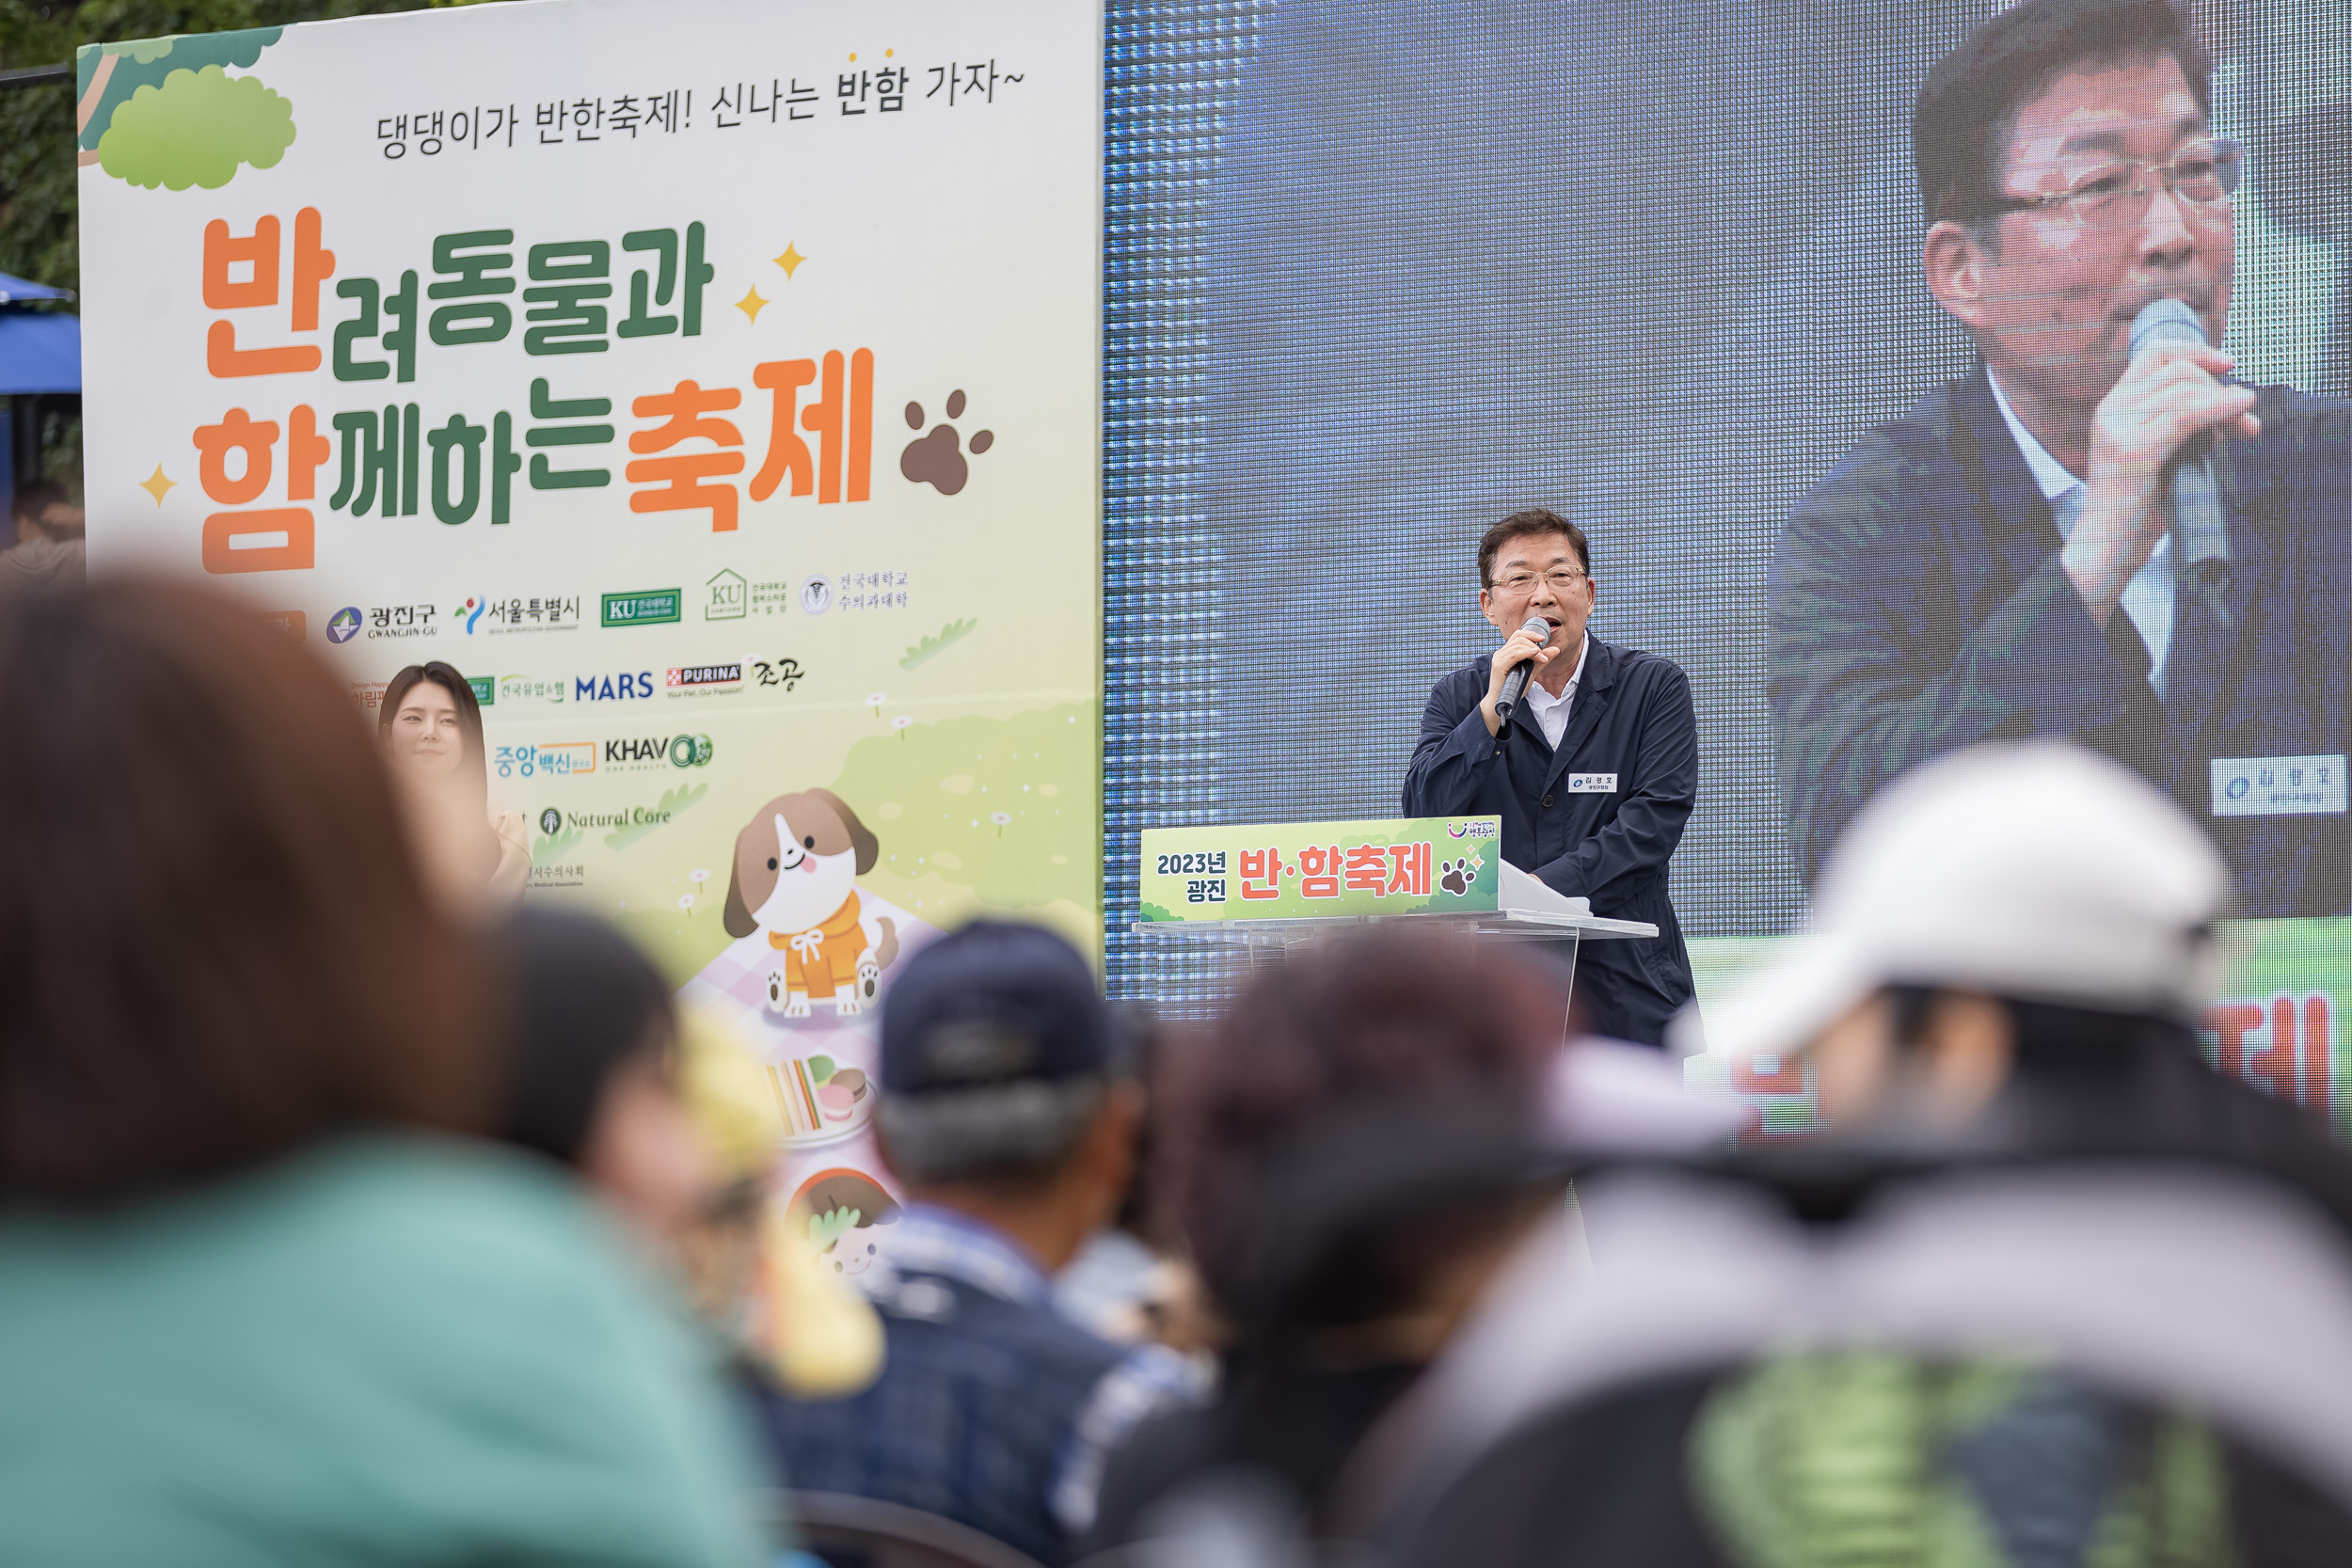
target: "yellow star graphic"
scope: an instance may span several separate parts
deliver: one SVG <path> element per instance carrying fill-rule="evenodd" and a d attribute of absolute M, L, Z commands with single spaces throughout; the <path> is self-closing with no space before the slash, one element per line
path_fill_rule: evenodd
<path fill-rule="evenodd" d="M 774 262 L 786 272 L 788 279 L 796 269 L 806 258 L 798 253 L 792 245 L 788 244 L 786 251 L 773 259 Z"/>
<path fill-rule="evenodd" d="M 758 311 L 769 302 L 754 289 L 748 291 L 743 299 L 736 302 L 737 308 L 744 311 L 748 319 L 755 322 Z"/>
<path fill-rule="evenodd" d="M 159 463 L 152 475 L 138 485 L 151 495 L 159 508 L 167 491 L 176 486 L 176 482 L 169 481 Z"/>

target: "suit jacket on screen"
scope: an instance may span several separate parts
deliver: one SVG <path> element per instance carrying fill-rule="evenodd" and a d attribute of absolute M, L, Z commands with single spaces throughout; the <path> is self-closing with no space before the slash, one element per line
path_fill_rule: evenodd
<path fill-rule="evenodd" d="M 1594 1031 L 1619 1038 L 1661 1044 L 1666 1022 L 1693 994 L 1689 957 L 1669 895 L 1668 864 L 1694 804 L 1698 770 L 1695 718 L 1689 680 L 1671 659 L 1594 640 L 1559 747 L 1549 746 L 1528 704 L 1519 705 L 1501 737 L 1488 734 L 1479 709 L 1487 689 L 1491 656 L 1484 656 L 1436 684 L 1402 792 L 1402 810 L 1412 816 L 1499 815 L 1502 858 L 1565 895 L 1589 897 L 1595 915 L 1655 923 L 1661 933 L 1655 939 L 1583 942 L 1576 961 L 1575 990 Z M 1613 793 L 1570 793 L 1570 773 L 1614 773 Z"/>
<path fill-rule="evenodd" d="M 1781 785 L 1793 841 L 1809 880 L 1848 820 L 1888 781 L 1926 759 L 1984 739 L 2071 736 L 2100 749 L 2151 778 L 2208 829 L 2233 867 L 2241 914 L 2335 914 L 2352 907 L 2352 863 L 2344 815 L 2215 817 L 2209 797 L 2212 759 L 2338 755 L 2347 752 L 2346 657 L 2352 579 L 2352 405 L 2277 387 L 2259 388 L 2260 438 L 2228 440 L 2221 473 L 2234 570 L 2226 626 L 2185 587 L 2178 600 L 2163 700 L 2148 686 L 2146 650 L 2120 610 L 2101 631 L 2058 562 L 2062 539 L 1979 368 L 1871 435 L 1795 509 L 1770 573 L 1767 674 Z"/>

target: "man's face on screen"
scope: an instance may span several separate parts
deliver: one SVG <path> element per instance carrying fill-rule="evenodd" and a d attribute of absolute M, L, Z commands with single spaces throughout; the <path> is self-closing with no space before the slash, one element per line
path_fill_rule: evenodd
<path fill-rule="evenodd" d="M 1507 638 L 1533 614 L 1541 614 L 1553 624 L 1548 647 L 1572 648 L 1582 635 L 1593 608 L 1596 590 L 1566 534 L 1558 533 L 1521 535 L 1500 547 L 1492 566 L 1493 581 L 1480 595 L 1481 613 Z"/>
<path fill-rule="evenodd" d="M 2185 200 L 2164 182 L 2144 173 L 2210 134 L 2206 119 L 2177 62 L 2169 56 L 2142 56 L 2066 72 L 2020 108 L 1995 191 L 2011 199 L 2057 197 L 2106 176 L 2150 187 L 2118 213 L 2089 220 L 2063 202 L 1994 217 L 1985 241 L 1968 240 L 1970 276 L 1955 295 L 1938 289 L 1947 306 L 1968 325 L 2006 387 L 2055 411 L 2086 416 L 2120 379 L 2127 364 L 2131 321 L 2145 305 L 2157 297 L 2179 297 L 2200 312 L 2210 341 L 2218 344 L 2225 327 L 2233 269 L 2233 221 L 2229 202 L 2201 205 Z"/>

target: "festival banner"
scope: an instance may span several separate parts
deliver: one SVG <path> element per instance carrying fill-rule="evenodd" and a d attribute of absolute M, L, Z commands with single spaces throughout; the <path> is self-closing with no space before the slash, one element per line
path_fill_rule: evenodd
<path fill-rule="evenodd" d="M 2203 1016 L 2200 1046 L 2216 1069 L 2241 1078 L 2265 1093 L 2303 1105 L 2327 1121 L 2340 1138 L 2352 1140 L 2352 1094 L 2344 1085 L 2352 1073 L 2352 1042 L 2342 1022 L 2352 1006 L 2352 917 L 2225 921 L 2216 927 L 2220 976 L 2217 995 Z M 1764 1136 L 1809 1134 L 1819 1129 L 1813 1076 L 1804 1059 L 1772 1057 L 1742 1062 L 1710 1051 L 1685 1063 L 1686 1082 L 1696 1091 L 1740 1097 L 1756 1108 L 1757 1132 Z M 1717 1006 L 1732 1006 L 1748 979 L 1770 962 L 1788 938 L 1699 940 L 1691 943 L 1702 1017 Z"/>
<path fill-rule="evenodd" d="M 1148 829 L 1140 834 L 1140 916 L 1147 923 L 1194 923 L 1334 917 L 1494 913 L 1500 906 L 1499 818 L 1492 816 Z"/>
<path fill-rule="evenodd" d="M 565 898 L 618 920 L 770 1065 L 779 1120 L 817 1171 L 869 1167 L 861 1137 L 871 1109 L 872 1008 L 911 950 L 983 907 L 1047 922 L 1092 951 L 1099 944 L 1099 581 L 1100 19 L 1090 5 L 982 8 L 909 0 L 840 8 L 799 0 L 546 0 L 85 48 L 78 81 L 90 567 L 185 572 L 236 593 L 332 665 L 365 709 L 400 668 L 439 658 L 465 673 L 483 705 L 491 804 L 532 824 L 531 897 Z"/>

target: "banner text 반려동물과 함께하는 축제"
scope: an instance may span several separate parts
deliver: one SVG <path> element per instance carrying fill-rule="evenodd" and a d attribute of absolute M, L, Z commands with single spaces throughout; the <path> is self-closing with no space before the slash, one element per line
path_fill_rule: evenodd
<path fill-rule="evenodd" d="M 440 658 L 466 673 L 482 702 L 491 804 L 530 824 L 533 891 L 614 918 L 761 1054 L 773 1115 L 812 1170 L 865 1166 L 873 1002 L 929 935 L 982 909 L 1013 912 L 1098 945 L 1100 21 L 1093 8 L 904 6 L 869 17 L 813 5 L 689 0 L 648 29 L 642 8 L 582 0 L 554 6 L 488 7 L 90 47 L 78 61 L 91 570 L 157 569 L 200 577 L 275 618 L 343 677 L 364 708 L 401 667 Z M 787 839 L 818 845 L 788 882 L 766 868 Z"/>

